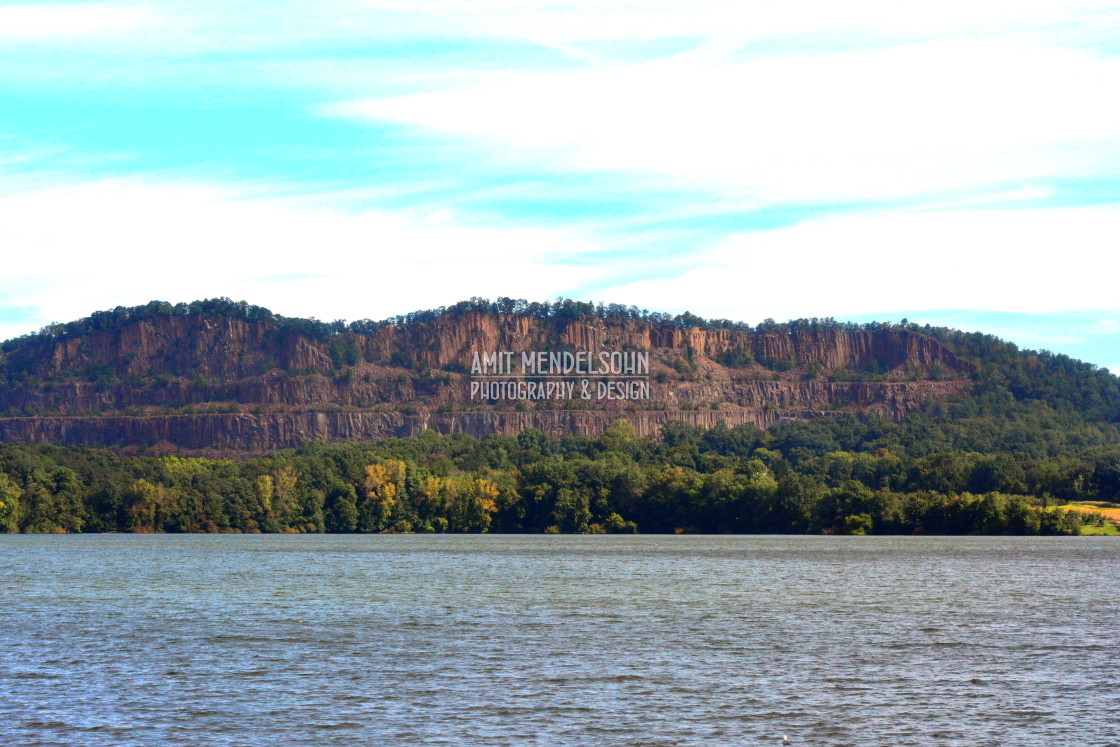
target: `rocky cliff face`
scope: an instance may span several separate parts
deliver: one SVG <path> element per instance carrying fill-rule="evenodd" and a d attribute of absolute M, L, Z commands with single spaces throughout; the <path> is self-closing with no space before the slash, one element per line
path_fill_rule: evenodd
<path fill-rule="evenodd" d="M 264 450 L 294 446 L 313 440 L 364 440 L 417 433 L 427 428 L 449 433 L 513 433 L 532 427 L 555 433 L 595 434 L 620 417 L 627 417 L 642 435 L 655 435 L 662 423 L 675 419 L 702 426 L 750 423 L 766 428 L 785 418 L 811 419 L 835 412 L 882 413 L 898 418 L 930 401 L 966 393 L 971 365 L 929 337 L 898 329 L 849 332 L 830 328 L 768 333 L 678 327 L 638 321 L 545 321 L 521 315 L 467 313 L 441 316 L 430 322 L 382 328 L 367 335 L 345 332 L 323 340 L 301 335 L 272 324 L 200 315 L 163 317 L 63 340 L 39 339 L 11 349 L 1 358 L 0 441 L 79 444 L 206 451 Z M 508 402 L 472 398 L 470 367 L 474 353 L 556 351 L 647 351 L 650 355 L 648 399 L 596 401 Z"/>

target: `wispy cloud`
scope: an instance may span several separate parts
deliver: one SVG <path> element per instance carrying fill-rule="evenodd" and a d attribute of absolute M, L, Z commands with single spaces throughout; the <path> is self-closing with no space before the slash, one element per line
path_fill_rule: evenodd
<path fill-rule="evenodd" d="M 97 309 L 145 302 L 155 297 L 174 301 L 221 295 L 252 300 L 284 314 L 349 318 L 379 317 L 472 295 L 497 296 L 516 288 L 527 295 L 542 297 L 560 288 L 574 288 L 597 275 L 595 268 L 581 265 L 578 258 L 596 246 L 574 232 L 544 231 L 473 224 L 450 212 L 408 214 L 371 210 L 355 214 L 306 206 L 296 199 L 263 198 L 222 187 L 123 180 L 107 180 L 47 187 L 0 196 L 0 244 L 22 249 L 6 258 L 0 293 L 6 305 L 37 308 L 44 319 L 63 321 Z"/>
<path fill-rule="evenodd" d="M 160 18 L 151 6 L 132 3 L 94 3 L 0 4 L 0 40 L 8 42 L 70 42 L 85 37 L 122 36 L 158 26 Z"/>
<path fill-rule="evenodd" d="M 844 216 L 810 222 L 782 229 L 736 235 L 703 252 L 682 257 L 665 277 L 604 287 L 603 296 L 652 308 L 667 305 L 705 315 L 739 317 L 757 321 L 765 317 L 841 316 L 905 310 L 962 309 L 1036 312 L 1099 308 L 1113 304 L 1113 278 L 1120 265 L 1115 249 L 1120 229 L 1120 207 L 1035 210 L 963 211 Z"/>
<path fill-rule="evenodd" d="M 353 318 L 384 315 L 476 295 L 579 296 L 745 319 L 971 309 L 977 320 L 993 309 L 1040 313 L 1113 307 L 1120 196 L 1119 10 L 1113 0 L 951 0 L 919 6 L 885 1 L 621 0 L 604 5 L 594 0 L 336 0 L 164 0 L 4 4 L 0 2 L 0 324 L 34 326 L 121 304 L 227 295 L 271 306 L 281 313 Z M 1046 338 L 1098 356 L 1114 338 L 1107 312 L 1087 312 L 1100 321 L 1063 338 L 1055 325 Z M 35 309 L 6 319 L 3 310 Z"/>
<path fill-rule="evenodd" d="M 479 147 L 560 170 L 641 172 L 741 196 L 744 208 L 771 203 L 909 198 L 991 187 L 1018 188 L 1022 183 L 1065 175 L 1088 175 L 1120 167 L 1120 101 L 1108 93 L 1120 75 L 1120 59 L 1105 59 L 1083 52 L 1011 44 L 939 43 L 858 53 L 741 61 L 688 54 L 653 63 L 567 73 L 539 72 L 495 74 L 464 88 L 412 96 L 346 102 L 325 108 L 328 114 L 399 123 L 478 142 Z"/>

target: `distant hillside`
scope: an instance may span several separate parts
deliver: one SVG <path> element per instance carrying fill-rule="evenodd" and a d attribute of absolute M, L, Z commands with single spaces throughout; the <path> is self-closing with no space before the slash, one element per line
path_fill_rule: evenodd
<path fill-rule="evenodd" d="M 769 426 L 838 415 L 883 416 L 900 423 L 910 414 L 964 418 L 1003 416 L 1037 406 L 1100 425 L 1120 423 L 1120 378 L 1064 356 L 1022 350 L 990 336 L 905 324 L 843 324 L 827 318 L 751 325 L 562 300 L 554 303 L 479 299 L 382 321 L 332 322 L 281 317 L 257 306 L 216 299 L 175 306 L 160 302 L 103 312 L 0 344 L 0 442 L 100 445 L 157 452 L 263 452 L 313 441 L 366 441 L 433 431 L 481 436 L 536 428 L 552 435 L 597 435 L 622 416 L 631 422 L 638 436 L 655 435 L 671 420 L 706 428 L 719 424 Z M 512 401 L 472 397 L 472 355 L 496 352 L 648 352 L 648 399 L 612 400 L 555 399 Z"/>

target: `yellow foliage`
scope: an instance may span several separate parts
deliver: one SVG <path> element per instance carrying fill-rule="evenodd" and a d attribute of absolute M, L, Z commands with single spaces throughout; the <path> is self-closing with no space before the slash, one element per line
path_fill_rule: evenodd
<path fill-rule="evenodd" d="M 445 512 L 449 504 L 447 500 L 447 482 L 436 476 L 427 476 L 420 482 L 416 499 L 418 506 L 434 513 L 440 513 Z"/>
<path fill-rule="evenodd" d="M 367 465 L 366 470 L 366 485 L 367 493 L 375 492 L 385 486 L 390 485 L 400 488 L 403 484 L 405 472 L 405 462 L 397 460 L 387 460 L 384 464 Z"/>
<path fill-rule="evenodd" d="M 130 528 L 134 531 L 149 531 L 158 530 L 160 525 L 167 517 L 175 502 L 177 493 L 161 485 L 156 485 L 144 479 L 139 479 L 132 484 L 127 492 L 127 497 L 131 505 L 129 509 L 130 521 Z"/>
<path fill-rule="evenodd" d="M 274 488 L 273 479 L 268 475 L 259 475 L 255 484 L 255 489 L 259 503 L 264 511 L 271 511 L 272 507 L 272 499 Z"/>
<path fill-rule="evenodd" d="M 274 493 L 277 500 L 276 508 L 282 515 L 292 510 L 295 500 L 295 487 L 301 475 L 298 470 L 290 466 L 285 466 L 275 472 L 273 477 Z"/>
<path fill-rule="evenodd" d="M 405 471 L 405 462 L 397 460 L 387 460 L 384 464 L 367 465 L 365 483 L 366 497 L 377 505 L 381 515 L 387 517 L 392 510 L 403 487 Z"/>
<path fill-rule="evenodd" d="M 497 505 L 496 500 L 499 494 L 499 489 L 497 485 L 494 481 L 486 479 L 475 479 L 471 486 L 471 493 L 473 498 L 477 501 L 479 506 L 486 515 L 493 514 L 497 509 Z"/>
<path fill-rule="evenodd" d="M 206 475 L 212 470 L 214 466 L 228 460 L 214 460 L 202 458 L 185 458 L 171 455 L 160 458 L 160 462 L 170 483 L 187 483 L 193 478 Z"/>

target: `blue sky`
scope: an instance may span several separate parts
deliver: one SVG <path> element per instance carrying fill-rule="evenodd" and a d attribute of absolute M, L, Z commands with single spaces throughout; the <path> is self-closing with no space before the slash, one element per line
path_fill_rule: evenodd
<path fill-rule="evenodd" d="M 1115 289 L 1120 260 L 1120 10 L 1112 0 L 901 3 L 579 1 L 244 2 L 230 1 L 19 3 L 0 4 L 0 338 L 115 306 L 226 295 L 288 314 L 333 319 L 377 318 L 476 296 L 571 297 L 751 321 L 807 316 L 918 321 L 992 332 L 1022 345 L 1064 352 L 1120 372 L 1120 304 Z"/>

